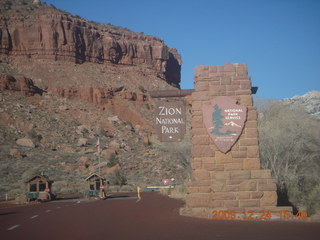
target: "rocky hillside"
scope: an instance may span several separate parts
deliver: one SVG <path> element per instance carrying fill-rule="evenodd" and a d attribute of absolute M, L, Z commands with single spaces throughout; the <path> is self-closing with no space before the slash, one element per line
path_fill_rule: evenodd
<path fill-rule="evenodd" d="M 54 93 L 38 91 L 40 89 L 33 85 L 30 79 L 22 78 L 17 79 L 4 74 L 0 78 L 1 85 L 0 100 L 0 187 L 1 199 L 7 192 L 11 197 L 24 191 L 24 181 L 35 173 L 43 171 L 54 180 L 54 191 L 63 193 L 83 191 L 84 178 L 93 172 L 97 172 L 100 166 L 101 174 L 108 179 L 112 178 L 115 171 L 119 170 L 126 179 L 129 186 L 139 185 L 144 186 L 161 184 L 161 179 L 175 177 L 178 184 L 184 183 L 190 173 L 189 165 L 190 143 L 190 126 L 183 142 L 173 144 L 159 142 L 153 132 L 152 115 L 155 101 L 140 97 L 134 98 L 132 94 L 118 89 L 110 92 L 108 103 L 103 105 L 78 98 L 64 98 Z M 96 144 L 99 137 L 101 149 L 101 162 L 99 166 Z M 146 117 L 142 118 L 143 113 Z"/>
<path fill-rule="evenodd" d="M 309 114 L 320 118 L 320 92 L 315 90 L 310 92 L 309 92 L 301 96 L 295 96 L 291 98 L 285 99 L 282 101 L 286 104 L 298 107 L 301 107 Z"/>
<path fill-rule="evenodd" d="M 190 125 L 183 141 L 174 145 L 159 142 L 154 134 L 153 123 L 153 111 L 157 100 L 150 98 L 149 90 L 177 89 L 180 82 L 180 56 L 177 51 L 166 46 L 162 40 L 154 37 L 132 32 L 123 28 L 91 22 L 72 15 L 36 0 L 20 0 L 8 1 L 0 1 L 0 200 L 7 192 L 11 198 L 24 192 L 24 181 L 35 173 L 43 171 L 55 181 L 53 191 L 62 193 L 83 191 L 84 180 L 89 173 L 101 170 L 101 174 L 111 181 L 117 171 L 127 179 L 128 189 L 136 185 L 145 186 L 152 184 L 161 184 L 161 179 L 174 177 L 178 184 L 183 183 L 190 173 L 189 167 L 190 143 Z M 101 162 L 99 166 L 95 145 L 99 137 L 101 148 Z M 184 98 L 185 104 L 189 106 L 188 99 Z"/>

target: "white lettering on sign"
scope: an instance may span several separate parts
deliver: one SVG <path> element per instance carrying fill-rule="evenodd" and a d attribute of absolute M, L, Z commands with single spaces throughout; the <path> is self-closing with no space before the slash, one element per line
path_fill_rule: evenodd
<path fill-rule="evenodd" d="M 158 118 L 157 116 L 156 120 L 156 124 L 185 124 L 183 119 L 181 118 L 160 118 L 162 117 Z"/>
<path fill-rule="evenodd" d="M 224 118 L 227 120 L 239 120 L 241 119 L 239 115 L 238 114 L 238 113 L 242 113 L 244 111 L 241 109 L 226 109 L 223 111 L 227 113 L 227 116 Z"/>
<path fill-rule="evenodd" d="M 159 109 L 161 109 L 159 113 L 160 116 L 164 116 L 171 115 L 169 116 L 180 114 L 181 116 L 182 112 L 181 108 L 168 108 L 164 106 L 159 106 Z"/>
<path fill-rule="evenodd" d="M 225 109 L 224 112 L 243 112 L 243 110 L 241 109 Z"/>
<path fill-rule="evenodd" d="M 170 127 L 162 126 L 161 131 L 162 129 L 162 134 L 170 134 L 179 133 L 179 131 L 178 127 Z"/>
<path fill-rule="evenodd" d="M 170 141 L 172 142 L 177 141 L 181 141 L 185 133 L 186 129 L 186 122 L 184 102 L 180 101 L 170 102 L 165 101 L 158 104 L 155 109 L 156 110 L 155 121 L 155 125 L 156 131 L 159 137 L 159 140 L 164 141 Z"/>
<path fill-rule="evenodd" d="M 233 119 L 241 119 L 240 116 L 230 116 L 232 117 L 228 116 L 224 119 L 230 120 Z"/>

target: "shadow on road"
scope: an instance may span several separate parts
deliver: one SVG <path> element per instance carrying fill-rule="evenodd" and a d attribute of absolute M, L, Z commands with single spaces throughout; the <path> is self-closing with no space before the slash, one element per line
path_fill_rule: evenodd
<path fill-rule="evenodd" d="M 118 195 L 112 196 L 112 195 L 106 198 L 107 199 L 117 199 L 120 198 L 118 199 L 125 198 L 132 198 L 132 196 L 124 195 Z"/>
<path fill-rule="evenodd" d="M 19 212 L 7 212 L 3 213 L 0 213 L 0 216 L 9 215 L 16 214 Z"/>

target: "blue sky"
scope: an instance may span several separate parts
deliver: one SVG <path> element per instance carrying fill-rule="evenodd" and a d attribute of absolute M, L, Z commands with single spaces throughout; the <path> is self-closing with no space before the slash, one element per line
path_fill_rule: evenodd
<path fill-rule="evenodd" d="M 161 0 L 42 0 L 48 4 L 52 4 L 58 8 L 93 21 L 124 27 L 133 31 L 155 36 L 164 40 L 169 47 L 176 48 L 182 57 L 181 89 L 193 89 L 193 76 L 195 67 L 199 65 L 223 65 L 227 62 L 236 63 L 244 63 L 248 65 L 249 76 L 251 76 L 253 86 L 259 87 L 256 97 L 281 99 L 301 95 L 312 90 L 320 90 L 320 0 L 314 0 Z"/>

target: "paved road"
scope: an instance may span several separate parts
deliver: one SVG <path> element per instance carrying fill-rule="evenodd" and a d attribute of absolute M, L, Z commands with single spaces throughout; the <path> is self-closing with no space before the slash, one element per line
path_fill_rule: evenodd
<path fill-rule="evenodd" d="M 256 240 L 271 240 L 320 239 L 320 223 L 315 223 L 303 221 L 299 222 L 270 222 L 252 221 L 211 220 L 191 218 L 179 216 L 178 209 L 183 205 L 182 201 L 166 198 L 157 193 L 142 193 L 142 201 L 136 202 L 134 195 L 120 195 L 116 198 L 87 202 L 67 201 L 54 202 L 25 207 L 8 208 L 0 210 L 0 240 L 31 239 L 79 240 L 86 239 L 92 239 L 97 240 L 101 239 L 116 240 L 128 239 L 133 240 L 203 240 L 233 240 L 237 239 Z"/>

